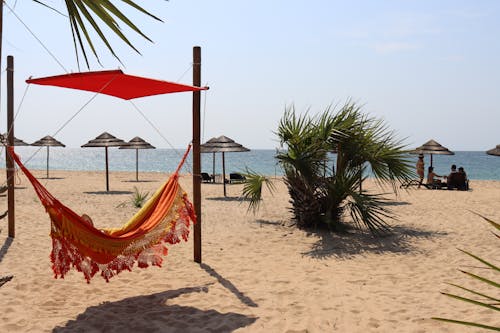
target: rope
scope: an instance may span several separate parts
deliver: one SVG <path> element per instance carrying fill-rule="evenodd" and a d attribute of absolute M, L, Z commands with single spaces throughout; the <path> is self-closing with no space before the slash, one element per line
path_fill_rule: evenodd
<path fill-rule="evenodd" d="M 177 80 L 176 82 L 179 82 L 185 75 L 193 66 L 193 63 L 190 63 L 189 67 L 187 68 Z"/>
<path fill-rule="evenodd" d="M 206 111 L 206 104 L 207 96 L 207 92 L 205 89 L 204 94 L 204 98 L 203 115 L 202 131 L 202 135 L 201 141 L 203 142 L 205 141 L 204 137 L 205 133 L 205 129 Z M 204 86 L 208 86 L 208 82 L 207 84 Z"/>
<path fill-rule="evenodd" d="M 16 13 L 13 9 L 13 8 L 8 5 L 6 1 L 2 1 L 5 5 L 19 21 L 27 30 L 38 42 L 47 52 L 58 64 L 67 74 L 69 72 L 68 71 L 57 58 L 44 44 L 35 34 L 23 21 Z"/>
<path fill-rule="evenodd" d="M 143 112 L 138 108 L 136 104 L 129 100 L 130 103 L 134 108 L 150 125 L 165 142 L 169 145 L 172 150 L 174 150 L 177 155 L 182 158 L 183 155 L 179 152 L 179 150 L 172 145 L 169 141 L 160 131 L 154 124 L 151 120 L 149 120 Z M 190 169 L 192 169 L 192 165 L 188 162 L 186 162 Z"/>
<path fill-rule="evenodd" d="M 67 126 L 78 114 L 82 111 L 101 93 L 117 76 L 115 76 L 110 80 L 97 92 L 82 106 L 65 122 L 59 128 L 52 136 L 55 136 Z M 43 145 L 39 147 L 34 151 L 32 155 L 28 157 L 24 163 L 26 164 L 37 154 L 38 154 L 41 149 L 43 149 Z M 25 93 L 22 100 L 23 102 L 29 86 L 29 84 L 25 91 Z M 16 114 L 16 117 L 19 112 L 19 111 L 21 107 L 21 105 L 20 105 Z M 9 131 L 10 133 L 10 128 Z"/>

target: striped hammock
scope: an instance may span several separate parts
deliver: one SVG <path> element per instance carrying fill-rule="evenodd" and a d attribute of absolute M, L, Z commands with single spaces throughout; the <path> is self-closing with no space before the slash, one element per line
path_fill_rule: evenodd
<path fill-rule="evenodd" d="M 33 186 L 36 193 L 50 217 L 51 225 L 52 250 L 50 257 L 55 278 L 63 278 L 72 267 L 83 273 L 88 284 L 97 271 L 108 283 L 110 278 L 124 270 L 131 270 L 136 261 L 140 268 L 145 268 L 152 265 L 161 267 L 163 256 L 167 255 L 167 249 L 166 244 L 178 244 L 182 239 L 187 240 L 189 234 L 190 220 L 195 223 L 196 219 L 193 207 L 178 182 L 178 173 L 189 152 L 189 147 L 176 171 L 170 177 L 132 218 L 119 229 L 96 229 L 85 214 L 81 216 L 57 200 L 33 175 L 23 164 L 15 153 L 12 147 L 8 147 L 9 153 L 22 170 Z"/>

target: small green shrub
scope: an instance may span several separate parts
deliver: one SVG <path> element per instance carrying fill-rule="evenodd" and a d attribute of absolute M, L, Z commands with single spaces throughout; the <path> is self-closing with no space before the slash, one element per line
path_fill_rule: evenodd
<path fill-rule="evenodd" d="M 146 200 L 149 194 L 149 192 L 140 192 L 138 188 L 136 187 L 134 187 L 134 193 L 132 198 L 132 202 L 133 206 L 137 208 L 141 208 Z"/>

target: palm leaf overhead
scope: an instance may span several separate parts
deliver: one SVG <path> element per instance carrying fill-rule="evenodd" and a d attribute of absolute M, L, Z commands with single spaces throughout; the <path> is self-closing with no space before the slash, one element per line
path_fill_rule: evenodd
<path fill-rule="evenodd" d="M 65 0 L 70 25 L 72 33 L 76 56 L 79 60 L 79 49 L 88 68 L 89 62 L 86 50 L 89 47 L 99 63 L 99 57 L 89 32 L 93 30 L 97 34 L 108 50 L 116 59 L 120 60 L 111 45 L 98 22 L 106 26 L 120 39 L 135 51 L 140 53 L 125 35 L 122 31 L 121 24 L 129 28 L 147 40 L 152 41 L 142 31 L 115 6 L 111 0 Z M 160 19 L 144 9 L 135 2 L 130 0 L 116 0 L 115 3 L 120 2 L 156 20 L 161 21 Z M 34 2 L 57 11 L 57 10 L 46 4 L 46 2 L 41 0 L 33 0 Z"/>

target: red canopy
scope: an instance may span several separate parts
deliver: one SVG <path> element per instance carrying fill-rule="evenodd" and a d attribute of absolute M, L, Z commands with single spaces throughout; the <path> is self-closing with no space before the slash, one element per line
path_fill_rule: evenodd
<path fill-rule="evenodd" d="M 78 73 L 31 79 L 26 80 L 27 83 L 56 86 L 101 93 L 113 96 L 127 100 L 142 97 L 170 93 L 205 90 L 209 87 L 198 87 L 186 85 L 165 81 L 146 78 L 126 74 L 119 70 L 112 70 L 108 71 L 102 71 Z"/>

